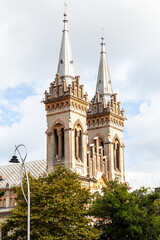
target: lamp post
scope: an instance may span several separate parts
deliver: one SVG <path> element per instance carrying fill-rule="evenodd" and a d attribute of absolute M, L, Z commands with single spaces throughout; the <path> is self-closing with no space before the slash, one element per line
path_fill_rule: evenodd
<path fill-rule="evenodd" d="M 14 155 L 13 155 L 11 160 L 8 162 L 15 163 L 19 163 L 19 161 L 16 155 L 16 151 L 18 153 L 22 162 L 20 177 L 21 182 L 21 186 L 24 198 L 28 205 L 28 217 L 27 234 L 27 240 L 30 240 L 30 190 L 28 174 L 26 170 L 25 162 L 27 155 L 27 149 L 25 145 L 23 144 L 18 144 L 20 145 L 16 146 L 15 147 Z M 24 190 L 22 181 L 23 173 L 23 169 L 24 169 L 26 177 L 27 183 L 28 195 L 28 199 L 26 196 Z M 24 148 L 26 152 L 24 157 L 23 159 L 19 149 L 21 147 L 23 147 Z"/>

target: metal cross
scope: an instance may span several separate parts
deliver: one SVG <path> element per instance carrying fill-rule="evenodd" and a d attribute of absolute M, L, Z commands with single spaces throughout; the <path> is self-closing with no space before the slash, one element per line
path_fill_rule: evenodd
<path fill-rule="evenodd" d="M 102 32 L 102 37 L 104 37 L 104 28 L 103 27 L 101 28 Z"/>
<path fill-rule="evenodd" d="M 64 4 L 65 8 L 65 14 L 66 12 L 67 6 L 68 6 L 65 0 Z"/>

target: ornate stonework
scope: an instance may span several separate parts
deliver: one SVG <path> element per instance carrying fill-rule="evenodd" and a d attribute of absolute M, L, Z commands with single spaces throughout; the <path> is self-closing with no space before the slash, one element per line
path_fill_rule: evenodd
<path fill-rule="evenodd" d="M 50 85 L 49 92 L 45 91 L 45 108 L 47 112 L 47 167 L 47 171 L 53 170 L 57 164 L 62 164 L 77 171 L 82 178 L 87 182 L 86 177 L 91 182 L 100 171 L 103 174 L 106 180 L 112 180 L 116 178 L 123 182 L 125 181 L 124 162 L 123 128 L 125 119 L 124 115 L 124 111 L 117 100 L 117 93 L 113 94 L 106 54 L 104 38 L 102 36 L 100 59 L 97 78 L 96 93 L 92 100 L 88 102 L 86 92 L 84 95 L 84 86 L 80 84 L 79 76 L 75 77 L 73 69 L 73 61 L 67 27 L 67 15 L 65 12 L 64 27 L 58 64 L 58 69 L 55 80 Z M 70 81 L 67 80 L 70 76 Z"/>

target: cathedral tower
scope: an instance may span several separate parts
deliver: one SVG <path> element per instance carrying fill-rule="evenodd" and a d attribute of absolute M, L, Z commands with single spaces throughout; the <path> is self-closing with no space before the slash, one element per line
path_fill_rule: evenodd
<path fill-rule="evenodd" d="M 66 11 L 64 14 L 64 25 L 58 63 L 57 73 L 54 81 L 50 83 L 49 92 L 45 91 L 45 101 L 44 99 L 47 121 L 47 171 L 53 170 L 55 166 L 59 164 L 64 165 L 68 168 L 75 169 L 79 174 L 84 183 L 90 187 L 92 186 L 96 191 L 99 187 L 95 186 L 95 182 L 99 181 L 98 179 L 103 178 L 103 181 L 110 180 L 117 178 L 123 182 L 125 181 L 124 174 L 124 147 L 123 140 L 124 112 L 117 100 L 117 94 L 113 93 L 111 81 L 107 62 L 104 38 L 102 37 L 100 58 L 96 89 L 96 94 L 89 104 L 89 109 L 88 106 L 87 93 L 84 94 L 84 86 L 80 84 L 79 76 L 75 76 L 74 65 L 69 37 L 69 33 L 67 25 L 68 21 Z"/>
<path fill-rule="evenodd" d="M 80 84 L 79 80 L 79 76 L 75 76 L 74 68 L 74 64 L 72 56 L 71 47 L 69 37 L 69 32 L 67 26 L 67 15 L 65 11 L 63 23 L 64 21 L 64 25 L 61 44 L 60 52 L 59 56 L 58 67 L 56 76 L 55 81 L 51 82 L 49 92 L 45 91 L 45 108 L 47 112 L 47 125 L 48 125 L 46 133 L 47 135 L 47 170 L 49 171 L 53 169 L 58 163 L 64 165 L 69 168 L 76 169 L 78 173 L 82 176 L 87 176 L 86 160 L 87 162 L 87 143 L 86 120 L 86 115 L 88 103 L 87 98 L 87 93 L 84 94 L 84 86 Z"/>
<path fill-rule="evenodd" d="M 99 163 L 99 156 L 102 146 L 104 149 L 103 154 L 107 159 L 107 165 L 103 170 L 107 179 L 110 180 L 117 178 L 124 183 L 125 178 L 124 169 L 124 154 L 123 133 L 124 119 L 125 121 L 124 112 L 122 108 L 121 110 L 120 102 L 117 101 L 117 94 L 113 93 L 107 61 L 106 56 L 104 37 L 102 37 L 100 58 L 96 89 L 96 93 L 94 97 L 91 101 L 89 105 L 89 109 L 87 115 L 87 120 L 89 145 L 95 144 L 95 150 Z M 101 170 L 101 166 L 103 166 L 103 160 L 101 165 L 97 163 L 97 170 Z"/>

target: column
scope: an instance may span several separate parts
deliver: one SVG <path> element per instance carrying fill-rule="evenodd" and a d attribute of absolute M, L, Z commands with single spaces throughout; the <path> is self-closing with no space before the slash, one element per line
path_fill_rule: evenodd
<path fill-rule="evenodd" d="M 108 175 L 107 162 L 107 157 L 105 157 L 105 176 L 108 181 Z"/>
<path fill-rule="evenodd" d="M 75 135 L 75 144 L 76 146 L 75 145 L 76 149 L 76 155 L 75 153 L 77 160 L 79 157 L 79 133 L 76 129 L 75 133 L 76 137 Z"/>
<path fill-rule="evenodd" d="M 114 150 L 113 148 L 114 152 L 114 169 L 118 168 L 117 167 L 116 158 L 116 151 L 117 147 L 115 143 L 114 144 L 113 146 Z"/>
<path fill-rule="evenodd" d="M 97 136 L 96 142 L 97 156 L 96 155 L 97 159 L 97 166 L 96 167 L 98 171 L 100 171 L 100 167 L 99 158 L 99 140 Z"/>
<path fill-rule="evenodd" d="M 103 147 L 101 147 L 103 146 L 99 147 L 100 155 L 100 168 L 101 172 L 104 172 L 103 165 Z"/>
<path fill-rule="evenodd" d="M 62 130 L 60 129 L 61 130 L 57 130 L 58 140 L 58 155 L 61 159 L 62 155 Z"/>
<path fill-rule="evenodd" d="M 91 163 L 90 156 L 90 152 L 88 152 L 87 155 L 88 167 L 87 165 L 88 171 L 87 170 L 88 176 L 91 176 Z"/>
<path fill-rule="evenodd" d="M 90 146 L 92 150 L 92 157 L 91 155 L 92 159 L 92 165 L 93 173 L 92 171 L 93 178 L 96 174 L 96 168 L 95 164 L 96 166 L 95 161 L 95 148 L 94 144 L 91 144 Z"/>

